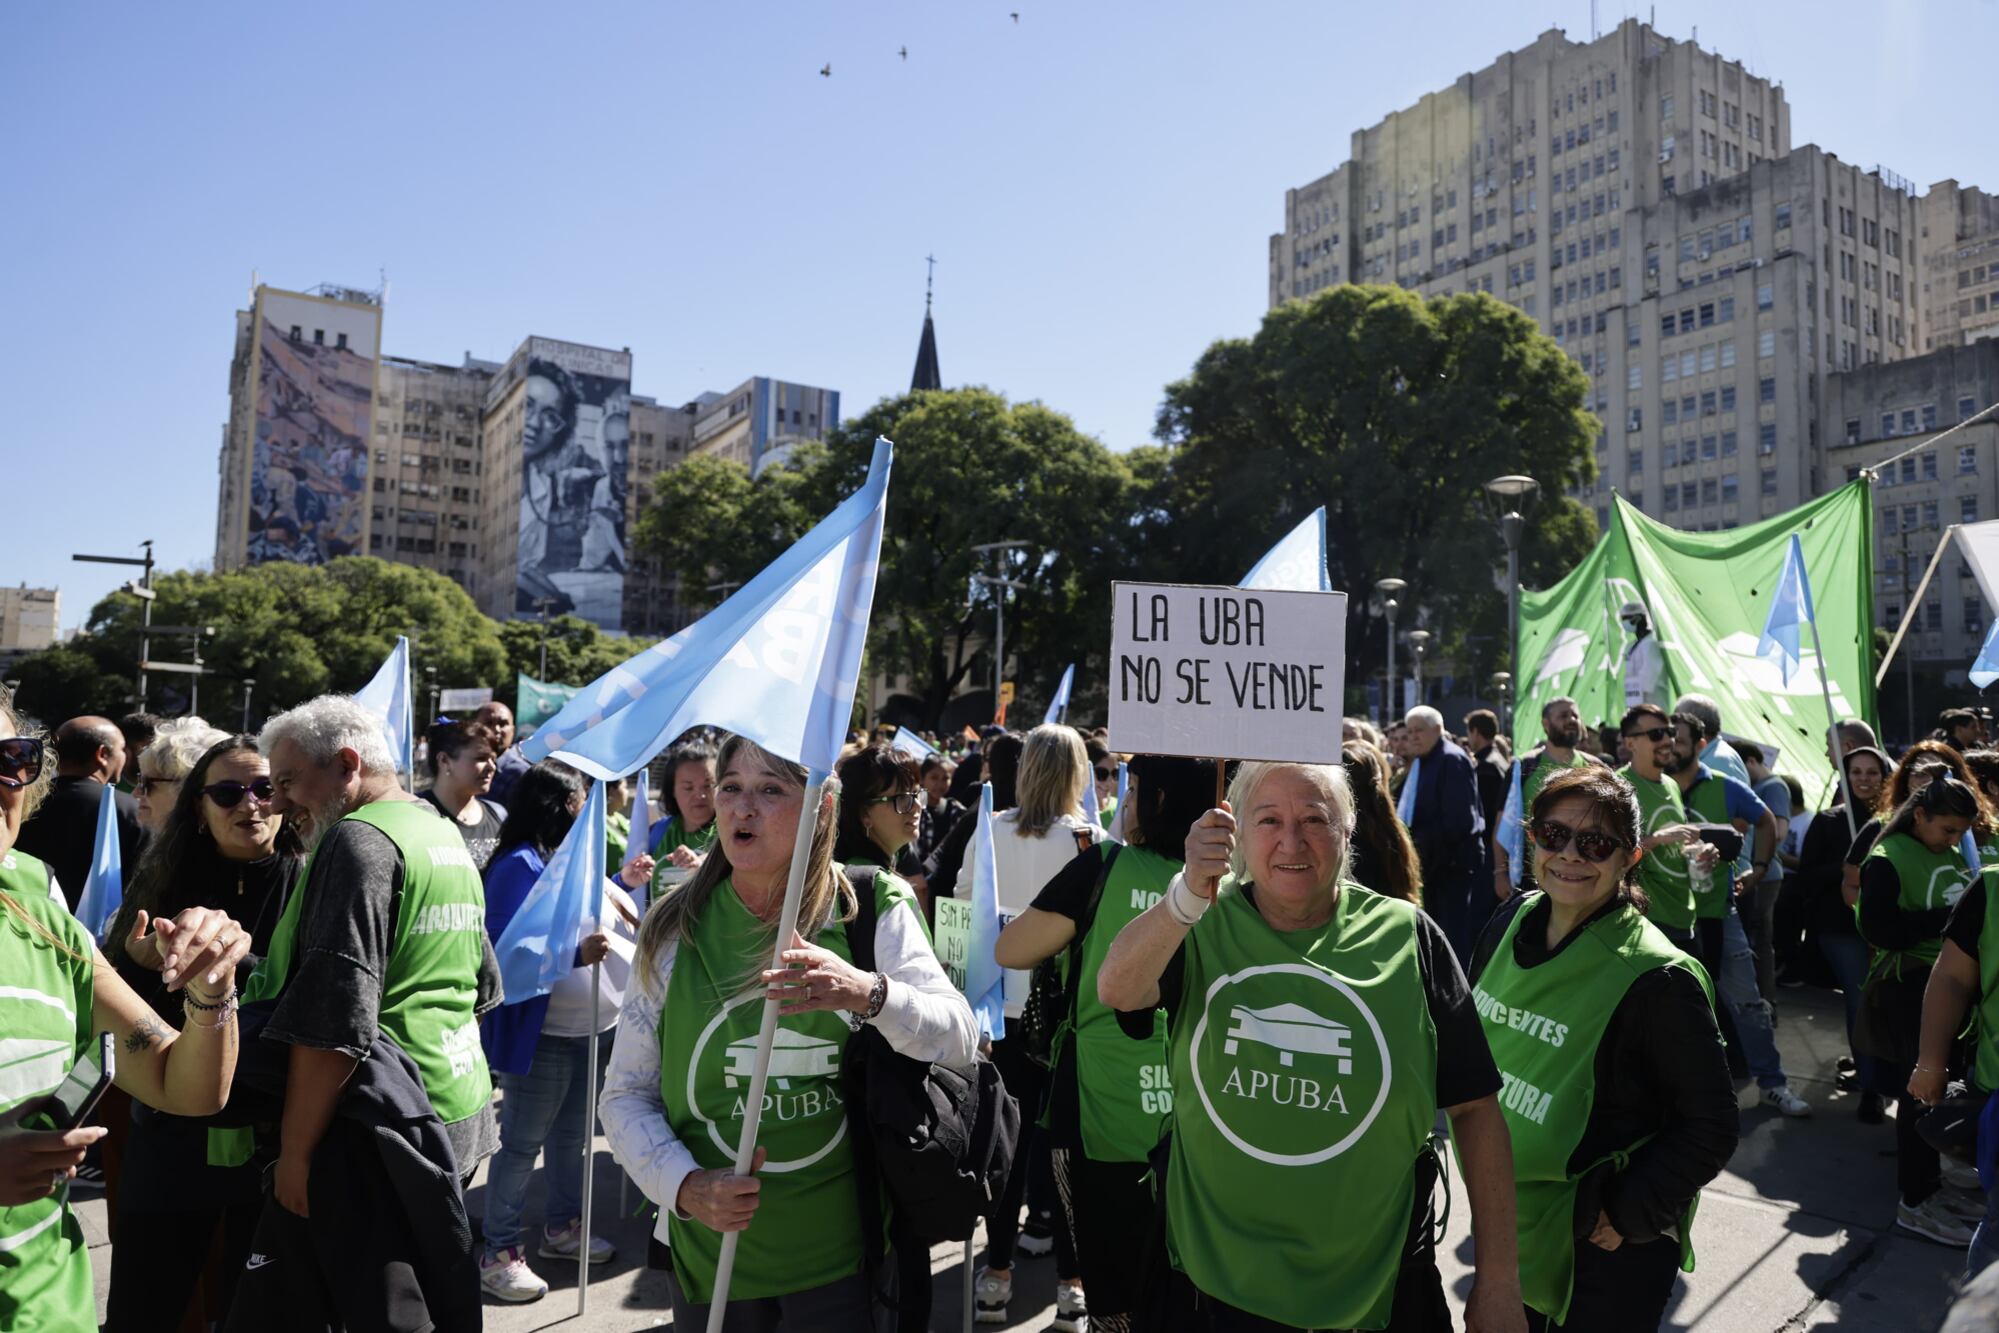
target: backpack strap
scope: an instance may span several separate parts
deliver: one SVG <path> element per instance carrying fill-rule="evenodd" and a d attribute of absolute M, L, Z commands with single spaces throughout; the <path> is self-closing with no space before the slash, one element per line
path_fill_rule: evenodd
<path fill-rule="evenodd" d="M 1107 844 L 1101 844 L 1101 864 L 1087 903 L 1084 916 L 1077 921 L 1075 933 L 1066 951 L 1064 966 L 1065 1009 L 1069 1016 L 1073 1028 L 1077 1020 L 1079 1003 L 1078 986 L 1080 958 L 1084 937 L 1092 927 L 1114 862 L 1122 845 L 1107 840 Z"/>
<path fill-rule="evenodd" d="M 845 925 L 849 949 L 854 965 L 862 971 L 875 972 L 875 943 L 878 912 L 875 885 L 877 868 L 869 865 L 849 865 L 842 868 L 856 899 L 857 912 Z"/>
<path fill-rule="evenodd" d="M 883 1237 L 884 1217 L 872 1130 L 865 1118 L 866 1067 L 871 1045 L 880 1041 L 879 1034 L 865 1025 L 855 1029 L 845 1045 L 843 1085 L 849 1136 L 855 1161 L 856 1202 L 861 1224 L 864 1252 L 864 1268 L 870 1289 L 879 1300 L 886 1296 L 893 1309 L 893 1292 L 880 1291 L 887 1255 Z M 878 912 L 875 888 L 876 866 L 848 865 L 841 869 L 856 898 L 856 913 L 844 925 L 853 965 L 864 971 L 875 972 L 875 941 Z"/>

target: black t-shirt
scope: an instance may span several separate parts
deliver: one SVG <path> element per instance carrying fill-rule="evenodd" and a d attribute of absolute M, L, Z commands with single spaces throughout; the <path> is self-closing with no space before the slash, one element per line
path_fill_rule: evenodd
<path fill-rule="evenodd" d="M 1079 853 L 1045 884 L 1031 905 L 1034 909 L 1063 916 L 1076 923 L 1079 934 L 1089 930 L 1090 900 L 1109 859 L 1113 857 L 1119 845 L 1106 841 Z M 1080 1095 L 1073 1042 L 1069 1043 L 1051 1074 L 1047 1111 L 1048 1134 L 1053 1147 L 1080 1151 Z M 1094 997 L 1077 996 L 1078 1005 Z"/>
<path fill-rule="evenodd" d="M 504 807 L 484 798 L 474 798 L 480 819 L 474 824 L 463 823 L 447 810 L 431 789 L 421 795 L 440 815 L 451 823 L 464 841 L 478 871 L 483 875 L 495 852 L 506 813 Z"/>
<path fill-rule="evenodd" d="M 1952 909 L 1945 929 L 1944 938 L 1954 943 L 1975 962 L 1980 957 L 1979 940 L 1986 918 L 1986 895 L 1982 882 L 1975 882 L 1970 890 L 1963 894 Z"/>
<path fill-rule="evenodd" d="M 1875 817 L 1860 825 L 1845 858 L 1845 864 L 1860 866 L 1866 860 L 1884 827 L 1882 819 Z"/>

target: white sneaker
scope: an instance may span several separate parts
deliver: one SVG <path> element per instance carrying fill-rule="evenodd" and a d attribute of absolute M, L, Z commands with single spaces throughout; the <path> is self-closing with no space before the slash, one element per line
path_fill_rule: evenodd
<path fill-rule="evenodd" d="M 538 1252 L 539 1257 L 575 1261 L 580 1247 L 581 1219 L 573 1219 L 563 1227 L 555 1229 L 544 1228 Z M 589 1242 L 589 1262 L 593 1265 L 606 1263 L 615 1257 L 615 1247 L 607 1239 L 593 1235 Z"/>
<path fill-rule="evenodd" d="M 1031 1215 L 1018 1237 L 1015 1247 L 1022 1253 L 1032 1257 L 1044 1257 L 1054 1250 L 1054 1240 L 1051 1224 L 1047 1219 Z"/>
<path fill-rule="evenodd" d="M 1898 1228 L 1952 1248 L 1964 1249 L 1969 1247 L 1974 1228 L 1948 1212 L 1942 1203 L 1934 1196 L 1913 1207 L 1905 1203 L 1898 1203 L 1896 1222 Z"/>
<path fill-rule="evenodd" d="M 480 1264 L 480 1285 L 485 1292 L 499 1300 L 516 1303 L 538 1300 L 548 1292 L 548 1284 L 527 1266 L 521 1247 L 508 1247 L 482 1256 Z"/>
<path fill-rule="evenodd" d="M 1951 1217 L 1964 1222 L 1974 1229 L 1987 1215 L 1987 1203 L 1983 1193 L 1962 1190 L 1946 1182 L 1936 1192 L 1930 1200 Z"/>
<path fill-rule="evenodd" d="M 1811 1106 L 1791 1090 L 1786 1083 L 1761 1090 L 1759 1103 L 1777 1110 L 1784 1116 L 1792 1118 L 1809 1118 L 1812 1114 Z"/>
<path fill-rule="evenodd" d="M 1010 1272 L 1004 1277 L 994 1275 L 983 1265 L 977 1272 L 974 1285 L 975 1305 L 975 1322 L 982 1324 L 1004 1324 L 1008 1322 L 1008 1307 L 1010 1303 L 1012 1284 Z"/>
<path fill-rule="evenodd" d="M 1085 1289 L 1079 1286 L 1058 1283 L 1055 1289 L 1056 1296 L 1055 1315 L 1049 1327 L 1057 1333 L 1089 1333 L 1089 1321 Z"/>

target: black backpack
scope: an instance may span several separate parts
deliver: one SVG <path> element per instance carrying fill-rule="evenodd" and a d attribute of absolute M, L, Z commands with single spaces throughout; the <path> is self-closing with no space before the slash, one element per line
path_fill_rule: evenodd
<path fill-rule="evenodd" d="M 919 1061 L 897 1053 L 875 1027 L 863 1024 L 847 1041 L 842 1082 L 855 1157 L 860 1209 L 872 1267 L 877 1267 L 883 1235 L 880 1186 L 894 1205 L 900 1233 L 930 1243 L 967 1239 L 1004 1192 L 1020 1134 L 1020 1110 L 991 1061 L 982 1055 L 968 1072 Z M 874 866 L 854 866 L 846 869 L 859 909 L 845 928 L 854 966 L 875 971 L 874 947 L 877 916 Z"/>

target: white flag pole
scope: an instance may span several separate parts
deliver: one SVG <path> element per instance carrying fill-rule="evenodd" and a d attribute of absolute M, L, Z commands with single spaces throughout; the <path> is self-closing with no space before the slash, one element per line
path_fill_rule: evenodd
<path fill-rule="evenodd" d="M 1844 764 L 1844 750 L 1839 729 L 1839 720 L 1835 712 L 1830 692 L 1829 678 L 1823 653 L 1814 606 L 1813 613 L 1809 618 L 1828 721 L 1830 742 L 1836 774 L 1843 797 L 1850 839 L 1858 836 L 1853 800 Z"/>
<path fill-rule="evenodd" d="M 587 1097 L 584 1116 L 582 1209 L 580 1224 L 578 1290 L 578 1317 L 587 1314 L 587 1291 L 589 1286 L 594 1163 L 594 1136 L 598 1090 L 598 1067 L 601 991 L 601 960 L 592 964 L 592 1022 L 588 1045 Z"/>
<path fill-rule="evenodd" d="M 829 773 L 809 773 L 786 888 L 775 939 L 771 969 L 784 967 L 782 955 L 796 930 L 805 876 L 817 825 L 825 807 L 839 790 L 838 780 Z M 745 1177 L 751 1173 L 779 1012 L 778 999 L 764 999 L 753 1072 L 745 1100 L 745 1115 L 733 1173 Z M 723 1237 L 712 1291 L 707 1326 L 708 1333 L 721 1333 L 726 1313 L 727 1298 L 741 1232 L 727 1232 Z"/>

